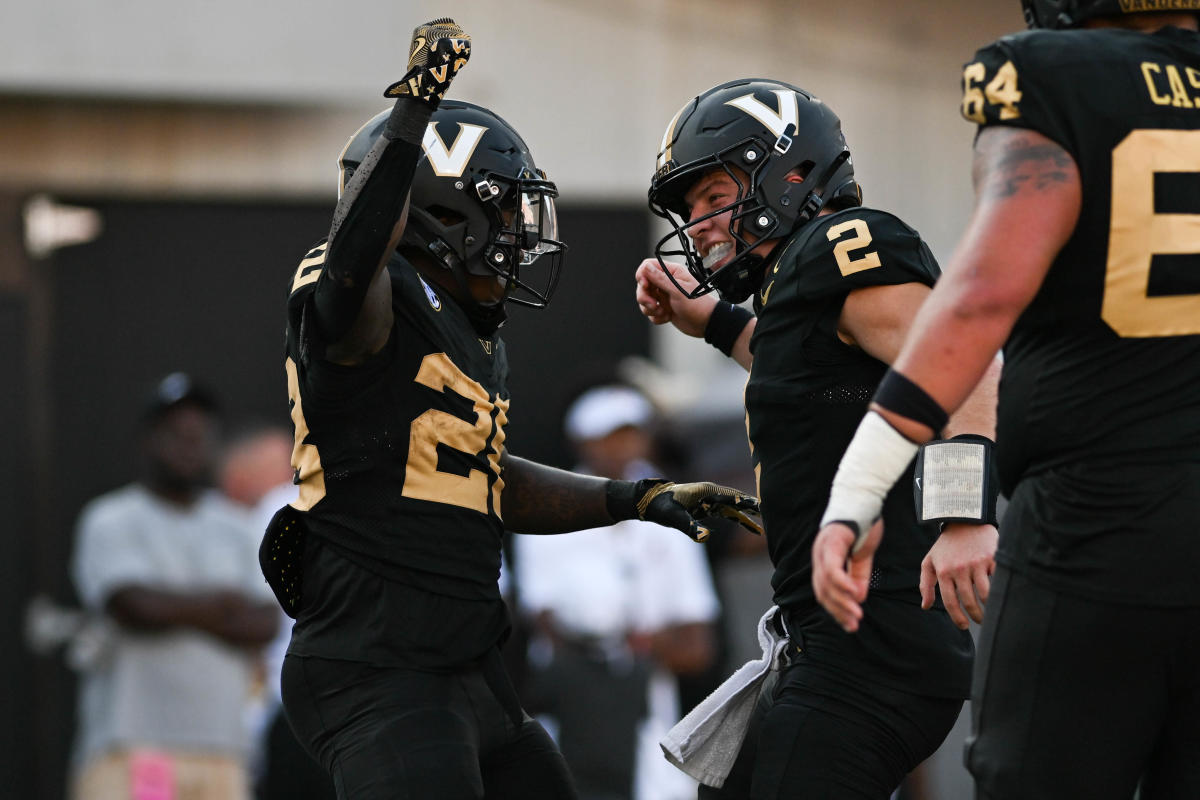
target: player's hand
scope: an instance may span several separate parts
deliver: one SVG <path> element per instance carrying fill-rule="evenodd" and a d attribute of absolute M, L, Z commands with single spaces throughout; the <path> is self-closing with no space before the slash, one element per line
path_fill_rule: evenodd
<path fill-rule="evenodd" d="M 872 526 L 859 548 L 855 549 L 856 536 L 852 528 L 840 523 L 830 523 L 820 530 L 814 542 L 812 554 L 812 578 L 815 594 L 819 602 L 847 632 L 855 633 L 863 616 L 862 605 L 867 597 L 874 554 L 882 540 L 883 528 L 881 519 Z"/>
<path fill-rule="evenodd" d="M 697 520 L 719 516 L 732 519 L 756 534 L 762 534 L 762 527 L 747 514 L 760 514 L 758 499 L 732 488 L 709 482 L 701 482 L 677 484 L 664 481 L 639 481 L 636 485 L 643 493 L 635 498 L 638 518 L 680 530 L 698 542 L 706 541 L 711 531 Z"/>
<path fill-rule="evenodd" d="M 990 578 L 995 568 L 994 556 L 998 540 L 998 532 L 994 526 L 958 523 L 947 525 L 921 564 L 920 591 L 924 610 L 932 607 L 937 585 L 948 614 L 958 627 L 965 630 L 969 627 L 968 617 L 979 624 L 983 618 L 983 606 L 986 602 L 990 587 Z"/>
<path fill-rule="evenodd" d="M 435 109 L 444 96 L 456 74 L 469 60 L 471 49 L 471 37 L 449 17 L 432 20 L 417 27 L 412 36 L 407 72 L 401 79 L 387 88 L 384 95 L 392 98 L 407 96 L 422 100 Z"/>
<path fill-rule="evenodd" d="M 638 267 L 635 274 L 637 283 L 636 298 L 640 312 L 656 325 L 671 323 L 685 334 L 701 338 L 718 299 L 712 293 L 693 299 L 685 297 L 663 271 L 658 259 L 645 259 Z M 698 284 L 684 266 L 673 262 L 664 262 L 671 273 L 684 289 L 691 291 Z"/>

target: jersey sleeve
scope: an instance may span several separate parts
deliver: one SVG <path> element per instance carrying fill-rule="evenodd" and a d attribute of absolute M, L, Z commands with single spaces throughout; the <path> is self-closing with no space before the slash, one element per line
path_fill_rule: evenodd
<path fill-rule="evenodd" d="M 1039 53 L 1053 48 L 1054 42 L 1045 38 L 1055 34 L 1046 32 L 1033 32 L 1001 39 L 977 51 L 973 59 L 963 67 L 961 112 L 964 118 L 982 128 L 997 125 L 1035 130 L 1065 147 L 1071 139 L 1063 120 L 1063 109 L 1071 105 L 1070 98 L 1056 98 L 1053 67 L 1036 64 Z"/>
<path fill-rule="evenodd" d="M 325 343 L 320 340 L 318 326 L 314 325 L 315 317 L 312 307 L 316 287 L 324 272 L 325 260 L 328 244 L 328 240 L 322 240 L 305 254 L 293 275 L 287 302 L 287 349 L 289 357 L 299 362 L 302 357 L 306 362 L 309 354 L 321 355 Z"/>
<path fill-rule="evenodd" d="M 918 282 L 932 286 L 940 273 L 936 260 L 918 233 L 893 215 L 869 208 L 855 208 L 822 218 L 808 235 L 789 244 L 776 264 L 779 272 L 790 270 L 796 293 L 802 300 L 812 300 L 844 294 L 862 287 Z M 766 281 L 770 283 L 772 276 L 768 274 Z"/>

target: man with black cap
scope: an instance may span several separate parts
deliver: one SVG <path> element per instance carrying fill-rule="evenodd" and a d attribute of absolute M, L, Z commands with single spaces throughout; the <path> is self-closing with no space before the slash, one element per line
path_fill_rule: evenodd
<path fill-rule="evenodd" d="M 142 418 L 143 475 L 140 480 L 90 501 L 81 514 L 71 572 L 82 603 L 109 623 L 105 643 L 82 676 L 71 797 L 103 800 L 134 797 L 154 789 L 205 800 L 234 800 L 249 797 L 245 762 L 248 744 L 243 715 L 254 668 L 254 649 L 269 641 L 279 622 L 273 600 L 257 569 L 254 536 L 227 501 L 208 487 L 218 445 L 219 421 L 214 397 L 183 373 L 172 373 L 159 382 Z"/>

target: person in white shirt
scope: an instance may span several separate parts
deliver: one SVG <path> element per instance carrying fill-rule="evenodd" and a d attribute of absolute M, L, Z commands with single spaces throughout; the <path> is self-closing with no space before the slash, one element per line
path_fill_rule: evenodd
<path fill-rule="evenodd" d="M 695 797 L 696 783 L 665 761 L 657 741 L 680 717 L 677 676 L 698 674 L 711 666 L 716 655 L 715 628 L 719 607 L 704 549 L 665 528 L 641 521 L 627 521 L 566 536 L 515 536 L 513 550 L 519 608 L 536 626 L 530 653 L 529 704 L 548 716 L 584 800 L 671 800 Z M 635 388 L 604 384 L 584 391 L 566 412 L 565 431 L 581 461 L 576 470 L 616 479 L 636 480 L 658 473 L 650 463 L 655 412 L 647 398 Z"/>

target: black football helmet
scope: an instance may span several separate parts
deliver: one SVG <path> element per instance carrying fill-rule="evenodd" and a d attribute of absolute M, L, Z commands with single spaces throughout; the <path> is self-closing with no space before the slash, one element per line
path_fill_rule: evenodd
<path fill-rule="evenodd" d="M 861 191 L 854 178 L 852 160 L 837 116 L 821 101 L 802 89 L 779 81 L 763 79 L 741 79 L 717 85 L 687 103 L 671 120 L 664 135 L 649 193 L 650 210 L 670 223 L 674 231 L 661 239 L 654 249 L 661 264 L 666 257 L 682 257 L 699 285 L 687 296 L 696 297 L 715 289 L 726 299 L 740 303 L 758 289 L 764 261 L 750 251 L 761 240 L 785 237 L 812 220 L 823 207 L 843 208 L 861 204 Z M 693 225 L 731 210 L 729 230 L 734 242 L 734 257 L 714 271 L 707 268 L 688 234 Z M 739 187 L 738 198 L 729 205 L 692 220 L 684 197 L 698 179 L 715 169 L 723 169 Z M 786 180 L 794 172 L 805 177 L 799 184 Z"/>
<path fill-rule="evenodd" d="M 416 248 L 453 274 L 470 304 L 474 303 L 465 289 L 467 275 L 498 277 L 505 285 L 504 301 L 541 309 L 549 302 L 558 280 L 565 245 L 558 238 L 555 204 L 558 189 L 535 164 L 526 143 L 508 123 L 489 110 L 467 102 L 445 99 L 433 114 L 422 141 L 423 152 L 412 180 L 409 213 L 399 249 Z M 350 139 L 339 158 L 339 195 L 384 128 L 391 109 L 374 116 Z M 502 308 L 481 307 L 473 309 L 480 316 L 502 321 Z"/>
<path fill-rule="evenodd" d="M 1063 29 L 1074 28 L 1093 17 L 1155 11 L 1200 11 L 1200 0 L 1163 0 L 1134 3 L 1129 0 L 1020 0 L 1028 28 Z"/>

